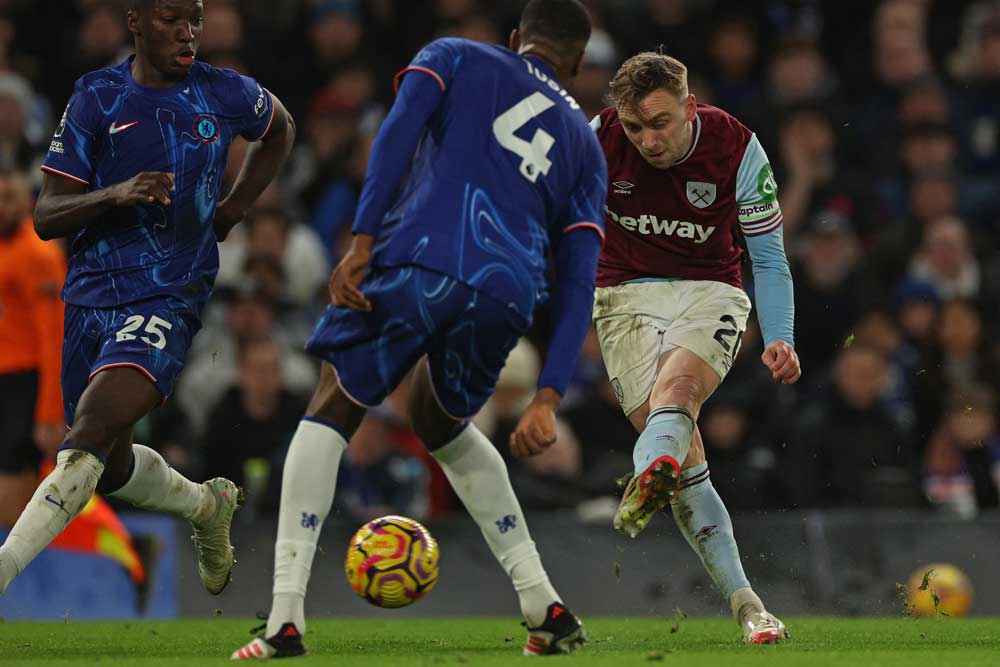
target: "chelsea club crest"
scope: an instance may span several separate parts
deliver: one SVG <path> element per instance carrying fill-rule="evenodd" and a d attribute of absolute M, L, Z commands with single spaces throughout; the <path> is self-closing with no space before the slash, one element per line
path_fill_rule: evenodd
<path fill-rule="evenodd" d="M 219 123 L 214 117 L 206 115 L 200 115 L 195 118 L 193 127 L 195 135 L 199 140 L 205 143 L 211 143 L 217 140 L 219 135 Z"/>

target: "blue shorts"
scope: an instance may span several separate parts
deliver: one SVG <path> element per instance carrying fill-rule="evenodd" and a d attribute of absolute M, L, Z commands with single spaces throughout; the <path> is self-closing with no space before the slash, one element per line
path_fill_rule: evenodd
<path fill-rule="evenodd" d="M 372 270 L 359 286 L 374 307 L 371 313 L 365 313 L 330 305 L 318 322 L 307 344 L 308 352 L 331 363 L 337 372 L 342 390 L 362 406 L 377 406 L 393 391 L 422 356 L 427 354 L 432 384 L 439 404 L 450 417 L 462 419 L 476 414 L 492 393 L 510 351 L 531 324 L 512 308 L 448 276 L 415 265 Z"/>
<path fill-rule="evenodd" d="M 201 326 L 199 318 L 186 306 L 171 298 L 157 298 L 110 308 L 93 308 L 67 304 L 65 311 L 64 339 L 61 376 L 66 424 L 71 425 L 81 396 L 94 375 L 109 367 L 130 366 L 145 374 L 165 398 L 171 394 L 177 379 L 184 366 L 184 360 L 195 334 Z"/>

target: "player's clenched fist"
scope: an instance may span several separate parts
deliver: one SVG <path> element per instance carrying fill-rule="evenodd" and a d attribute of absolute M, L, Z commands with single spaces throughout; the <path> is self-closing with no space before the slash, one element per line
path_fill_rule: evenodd
<path fill-rule="evenodd" d="M 354 238 L 351 248 L 342 259 L 331 275 L 329 283 L 329 289 L 332 302 L 335 306 L 348 308 L 369 313 L 372 309 L 372 305 L 358 287 L 367 271 L 371 252 L 371 248 L 374 240 L 372 236 L 359 233 Z"/>
<path fill-rule="evenodd" d="M 548 388 L 542 388 L 523 414 L 510 438 L 510 446 L 512 454 L 519 459 L 539 454 L 556 442 L 556 429 L 555 412 L 561 399 L 556 392 Z"/>
<path fill-rule="evenodd" d="M 175 190 L 174 173 L 156 172 L 143 172 L 130 179 L 111 187 L 115 206 L 129 206 L 138 204 L 158 202 L 165 206 L 171 203 L 170 193 Z"/>
<path fill-rule="evenodd" d="M 799 359 L 793 347 L 783 340 L 775 340 L 768 345 L 760 358 L 772 374 L 773 379 L 783 384 L 794 384 L 801 375 L 801 369 Z"/>

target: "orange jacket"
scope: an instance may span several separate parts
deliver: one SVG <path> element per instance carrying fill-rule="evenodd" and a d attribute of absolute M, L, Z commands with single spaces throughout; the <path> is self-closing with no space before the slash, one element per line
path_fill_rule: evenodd
<path fill-rule="evenodd" d="M 30 219 L 24 221 L 11 237 L 0 238 L 0 374 L 36 370 L 39 374 L 39 393 L 34 417 L 38 423 L 60 423 L 64 420 L 60 380 L 61 350 L 63 335 L 63 304 L 60 298 L 60 291 L 66 276 L 66 260 L 58 244 L 37 238 Z"/>

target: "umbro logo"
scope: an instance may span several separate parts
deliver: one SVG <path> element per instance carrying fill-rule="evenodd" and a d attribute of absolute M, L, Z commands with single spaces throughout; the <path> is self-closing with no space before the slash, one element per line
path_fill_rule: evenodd
<path fill-rule="evenodd" d="M 634 184 L 627 181 L 622 180 L 611 183 L 616 194 L 631 194 L 631 190 L 636 186 Z"/>
<path fill-rule="evenodd" d="M 114 122 L 113 122 L 109 128 L 109 134 L 113 135 L 139 124 L 139 121 L 134 121 L 117 127 Z"/>
<path fill-rule="evenodd" d="M 708 538 L 714 535 L 718 532 L 718 526 L 716 525 L 703 526 L 696 534 L 695 538 L 699 543 Z"/>

